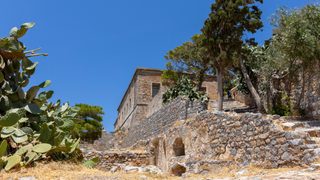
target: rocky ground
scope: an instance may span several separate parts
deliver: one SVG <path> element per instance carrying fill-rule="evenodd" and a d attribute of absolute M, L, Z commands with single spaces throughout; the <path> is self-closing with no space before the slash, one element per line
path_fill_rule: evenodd
<path fill-rule="evenodd" d="M 320 170 L 317 170 L 313 168 L 310 168 L 306 169 L 300 169 L 287 171 L 283 170 L 279 170 L 282 172 L 271 172 L 271 173 L 267 170 L 257 173 L 253 173 L 256 175 L 246 176 L 246 174 L 253 174 L 248 170 L 242 170 L 235 173 L 230 173 L 230 177 L 220 177 L 218 178 L 210 177 L 210 175 L 203 177 L 196 176 L 192 177 L 168 177 L 164 175 L 156 177 L 158 176 L 148 174 L 142 175 L 130 174 L 132 175 L 128 174 L 124 176 L 120 174 L 119 175 L 115 173 L 111 176 L 90 176 L 84 177 L 80 180 L 120 180 L 129 178 L 130 179 L 171 179 L 181 179 L 208 180 L 319 180 L 320 178 Z"/>
<path fill-rule="evenodd" d="M 199 175 L 178 177 L 165 175 L 158 171 L 158 173 L 150 172 L 139 172 L 139 169 L 133 168 L 112 173 L 108 172 L 100 171 L 96 169 L 90 169 L 80 166 L 61 164 L 54 164 L 39 165 L 36 167 L 19 169 L 11 172 L 5 172 L 3 170 L 0 174 L 0 180 L 43 180 L 67 180 L 71 179 L 78 180 L 136 180 L 150 179 L 161 180 L 159 179 L 168 180 L 188 179 L 193 180 L 287 180 L 316 180 L 320 179 L 320 164 L 311 165 L 311 166 L 303 168 L 279 169 L 252 169 L 234 170 L 216 175 L 207 175 L 203 176 Z"/>

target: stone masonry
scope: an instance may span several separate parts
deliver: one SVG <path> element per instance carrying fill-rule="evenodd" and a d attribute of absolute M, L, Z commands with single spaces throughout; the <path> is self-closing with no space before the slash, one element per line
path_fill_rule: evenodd
<path fill-rule="evenodd" d="M 129 131 L 126 137 L 121 144 L 122 148 L 129 147 L 135 143 L 141 140 L 146 140 L 157 135 L 166 131 L 179 120 L 185 120 L 194 116 L 202 111 L 206 110 L 206 104 L 197 102 L 191 102 L 187 100 L 187 97 L 179 96 L 151 116 L 143 121 L 133 129 Z"/>
<path fill-rule="evenodd" d="M 147 151 L 151 152 L 153 158 L 149 160 L 167 174 L 179 174 L 183 173 L 196 174 L 216 173 L 224 171 L 226 168 L 243 167 L 247 167 L 252 164 L 257 167 L 268 168 L 288 167 L 299 166 L 303 164 L 309 164 L 318 159 L 320 150 L 318 145 L 311 139 L 308 133 L 300 131 L 284 131 L 282 127 L 277 124 L 285 122 L 285 118 L 278 116 L 272 116 L 250 113 L 241 114 L 212 111 L 203 111 L 194 118 L 186 120 L 179 121 L 180 126 L 173 126 L 165 132 L 154 136 L 148 140 L 137 142 L 138 146 L 134 145 L 130 148 L 141 147 L 144 143 L 144 147 L 148 147 Z"/>
<path fill-rule="evenodd" d="M 137 68 L 128 87 L 118 108 L 118 116 L 115 123 L 114 122 L 115 131 L 121 129 L 128 131 L 137 125 L 143 120 L 151 115 L 155 112 L 162 107 L 162 100 L 159 94 L 163 93 L 166 88 L 161 85 L 161 75 L 164 70 L 159 69 L 145 68 Z M 202 87 L 213 101 L 217 99 L 217 86 L 216 77 L 212 75 L 207 75 Z M 195 75 L 191 73 L 186 72 L 184 73 L 192 77 Z M 156 97 L 157 101 L 154 100 Z"/>
<path fill-rule="evenodd" d="M 144 167 L 150 164 L 149 159 L 149 153 L 147 152 L 110 152 L 92 151 L 94 152 L 83 150 L 83 153 L 86 159 L 91 159 L 91 158 L 99 156 L 99 161 L 96 165 L 98 169 L 110 171 L 113 168 L 120 168 L 121 165 L 128 166 Z"/>
<path fill-rule="evenodd" d="M 191 174 L 214 174 L 231 170 L 236 167 L 242 168 L 252 165 L 257 167 L 268 168 L 290 167 L 297 166 L 308 165 L 319 159 L 320 146 L 310 136 L 308 132 L 296 130 L 293 126 L 289 129 L 290 122 L 290 118 L 256 113 L 245 113 L 241 114 L 228 112 L 220 112 L 213 110 L 206 110 L 206 105 L 198 102 L 189 102 L 187 98 L 182 96 L 177 98 L 144 120 L 133 129 L 126 134 L 121 134 L 121 140 L 117 141 L 112 141 L 113 147 L 117 147 L 122 150 L 137 150 L 149 152 L 149 164 L 155 165 L 165 173 L 180 176 L 184 173 Z M 108 149 L 101 149 L 102 152 Z"/>

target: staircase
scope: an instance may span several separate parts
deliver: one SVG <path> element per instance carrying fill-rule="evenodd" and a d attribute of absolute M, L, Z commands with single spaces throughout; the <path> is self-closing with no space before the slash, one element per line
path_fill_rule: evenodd
<path fill-rule="evenodd" d="M 310 137 L 310 143 L 313 143 L 320 144 L 320 120 L 289 120 L 291 119 L 287 120 L 283 123 L 281 125 L 284 130 L 289 131 L 300 131 L 308 133 Z"/>
<path fill-rule="evenodd" d="M 256 108 L 253 108 L 239 102 L 234 100 L 235 99 L 224 99 L 223 106 L 224 111 L 227 112 L 245 113 L 248 112 L 252 113 L 256 113 L 258 112 Z M 211 110 L 217 110 L 218 108 L 218 101 L 216 100 L 211 100 L 209 105 Z"/>

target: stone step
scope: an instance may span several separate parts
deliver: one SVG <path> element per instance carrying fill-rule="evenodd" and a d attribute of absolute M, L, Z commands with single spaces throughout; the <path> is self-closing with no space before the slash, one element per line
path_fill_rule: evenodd
<path fill-rule="evenodd" d="M 295 131 L 302 131 L 307 133 L 311 136 L 309 137 L 320 137 L 320 127 L 315 127 L 313 128 L 296 128 Z"/>
<path fill-rule="evenodd" d="M 295 130 L 297 128 L 316 128 L 320 127 L 320 120 L 306 121 L 307 120 L 303 121 L 305 120 L 302 120 L 298 121 L 291 121 L 283 123 L 282 126 L 284 130 Z"/>
<path fill-rule="evenodd" d="M 316 144 L 320 146 L 320 137 L 311 137 L 311 140 L 315 141 L 315 145 Z M 319 146 L 319 148 L 320 148 L 320 147 Z"/>
<path fill-rule="evenodd" d="M 251 108 L 248 106 L 232 99 L 224 99 L 223 106 L 224 111 L 227 112 L 245 113 L 247 112 L 254 113 L 258 112 L 255 108 Z M 218 104 L 217 100 L 211 100 L 210 103 L 210 109 L 213 110 L 217 110 L 218 106 Z"/>
<path fill-rule="evenodd" d="M 251 113 L 257 113 L 258 112 L 257 109 L 253 108 L 247 108 L 243 109 L 226 109 L 223 111 L 228 112 L 244 113 L 248 112 Z"/>

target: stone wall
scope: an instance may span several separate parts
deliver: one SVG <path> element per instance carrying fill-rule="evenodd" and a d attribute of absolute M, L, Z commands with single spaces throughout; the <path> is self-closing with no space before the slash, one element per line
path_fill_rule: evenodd
<path fill-rule="evenodd" d="M 167 88 L 168 87 L 161 86 L 161 88 L 159 92 L 152 100 L 148 105 L 148 107 L 147 118 L 151 116 L 151 115 L 159 110 L 162 106 L 162 96 L 165 91 Z"/>
<path fill-rule="evenodd" d="M 84 149 L 83 153 L 86 160 L 99 156 L 99 161 L 96 165 L 97 168 L 101 170 L 105 170 L 109 171 L 113 168 L 120 168 L 122 164 L 124 166 L 128 165 L 138 167 L 142 167 L 146 166 L 150 164 L 149 159 L 149 153 L 145 152 L 144 153 L 140 152 L 113 152 L 93 151 L 85 151 Z M 116 172 L 116 169 L 112 170 Z"/>
<path fill-rule="evenodd" d="M 272 116 L 250 113 L 241 114 L 210 111 L 205 111 L 186 121 L 180 121 L 179 125 L 173 126 L 168 130 L 157 136 L 148 140 L 137 142 L 137 144 L 143 144 L 148 147 L 148 151 L 153 155 L 150 160 L 166 174 L 179 174 L 183 173 L 196 174 L 216 173 L 221 171 L 225 171 L 225 168 L 248 167 L 252 164 L 254 166 L 264 168 L 292 167 L 314 162 L 319 156 L 320 149 L 311 139 L 308 133 L 301 131 L 284 131 L 280 125 L 285 119 L 278 116 Z"/>
<path fill-rule="evenodd" d="M 310 74 L 305 74 L 305 84 L 304 91 L 302 91 L 302 85 L 303 81 L 299 81 L 296 85 L 295 83 L 295 88 L 292 92 L 293 96 L 292 100 L 294 104 L 295 103 L 299 101 L 299 99 L 301 99 L 301 103 L 300 108 L 305 110 L 306 114 L 310 117 L 314 119 L 320 119 L 320 80 L 319 82 L 320 77 L 320 73 L 318 71 L 317 73 L 309 75 Z M 301 93 L 304 92 L 302 96 Z"/>
<path fill-rule="evenodd" d="M 152 94 L 152 85 L 160 85 L 162 93 L 166 88 L 161 85 L 161 75 L 164 70 L 159 69 L 145 68 L 137 68 L 124 95 L 118 108 L 118 116 L 116 121 L 114 124 L 115 130 L 123 129 L 127 131 L 133 128 L 138 124 L 144 119 L 150 116 L 155 112 L 161 108 L 161 98 L 158 96 L 159 101 L 157 103 Z M 217 84 L 216 77 L 212 75 L 207 75 L 202 85 L 202 88 L 205 88 L 211 100 L 217 99 Z M 195 76 L 194 74 L 187 72 L 183 73 L 194 78 Z"/>
<path fill-rule="evenodd" d="M 232 97 L 234 100 L 244 104 L 250 107 L 255 107 L 255 103 L 253 98 L 251 94 L 244 94 L 240 91 L 237 91 L 236 88 L 234 88 L 230 90 Z"/>
<path fill-rule="evenodd" d="M 291 86 L 291 91 L 289 92 L 288 89 L 289 89 L 288 84 L 284 84 L 282 81 L 280 84 L 281 89 L 285 89 L 290 93 L 291 106 L 293 111 L 293 115 L 297 116 L 298 115 L 306 115 L 310 118 L 315 119 L 320 119 L 320 80 L 319 82 L 320 76 L 320 72 L 318 68 L 318 65 L 314 65 L 315 68 L 314 73 L 305 73 L 303 78 L 301 71 L 300 73 L 296 78 L 297 78 Z M 270 90 L 266 91 L 263 86 L 258 86 L 258 90 L 260 97 L 265 109 L 269 109 L 272 103 L 271 100 L 271 95 Z M 266 81 L 262 77 L 260 81 Z M 300 101 L 300 106 L 298 105 Z"/>
<path fill-rule="evenodd" d="M 158 111 L 148 118 L 145 119 L 133 129 L 129 130 L 127 137 L 123 140 L 122 145 L 123 149 L 129 147 L 139 140 L 145 140 L 168 130 L 172 125 L 176 123 L 176 121 L 188 119 L 202 111 L 206 109 L 206 105 L 202 103 L 196 102 L 192 102 L 188 101 L 187 97 L 183 96 L 180 96 L 175 99 L 163 107 Z"/>
<path fill-rule="evenodd" d="M 151 115 L 159 110 L 162 106 L 162 94 L 164 93 L 159 92 L 152 100 L 148 105 L 148 107 L 147 118 L 151 116 Z"/>

